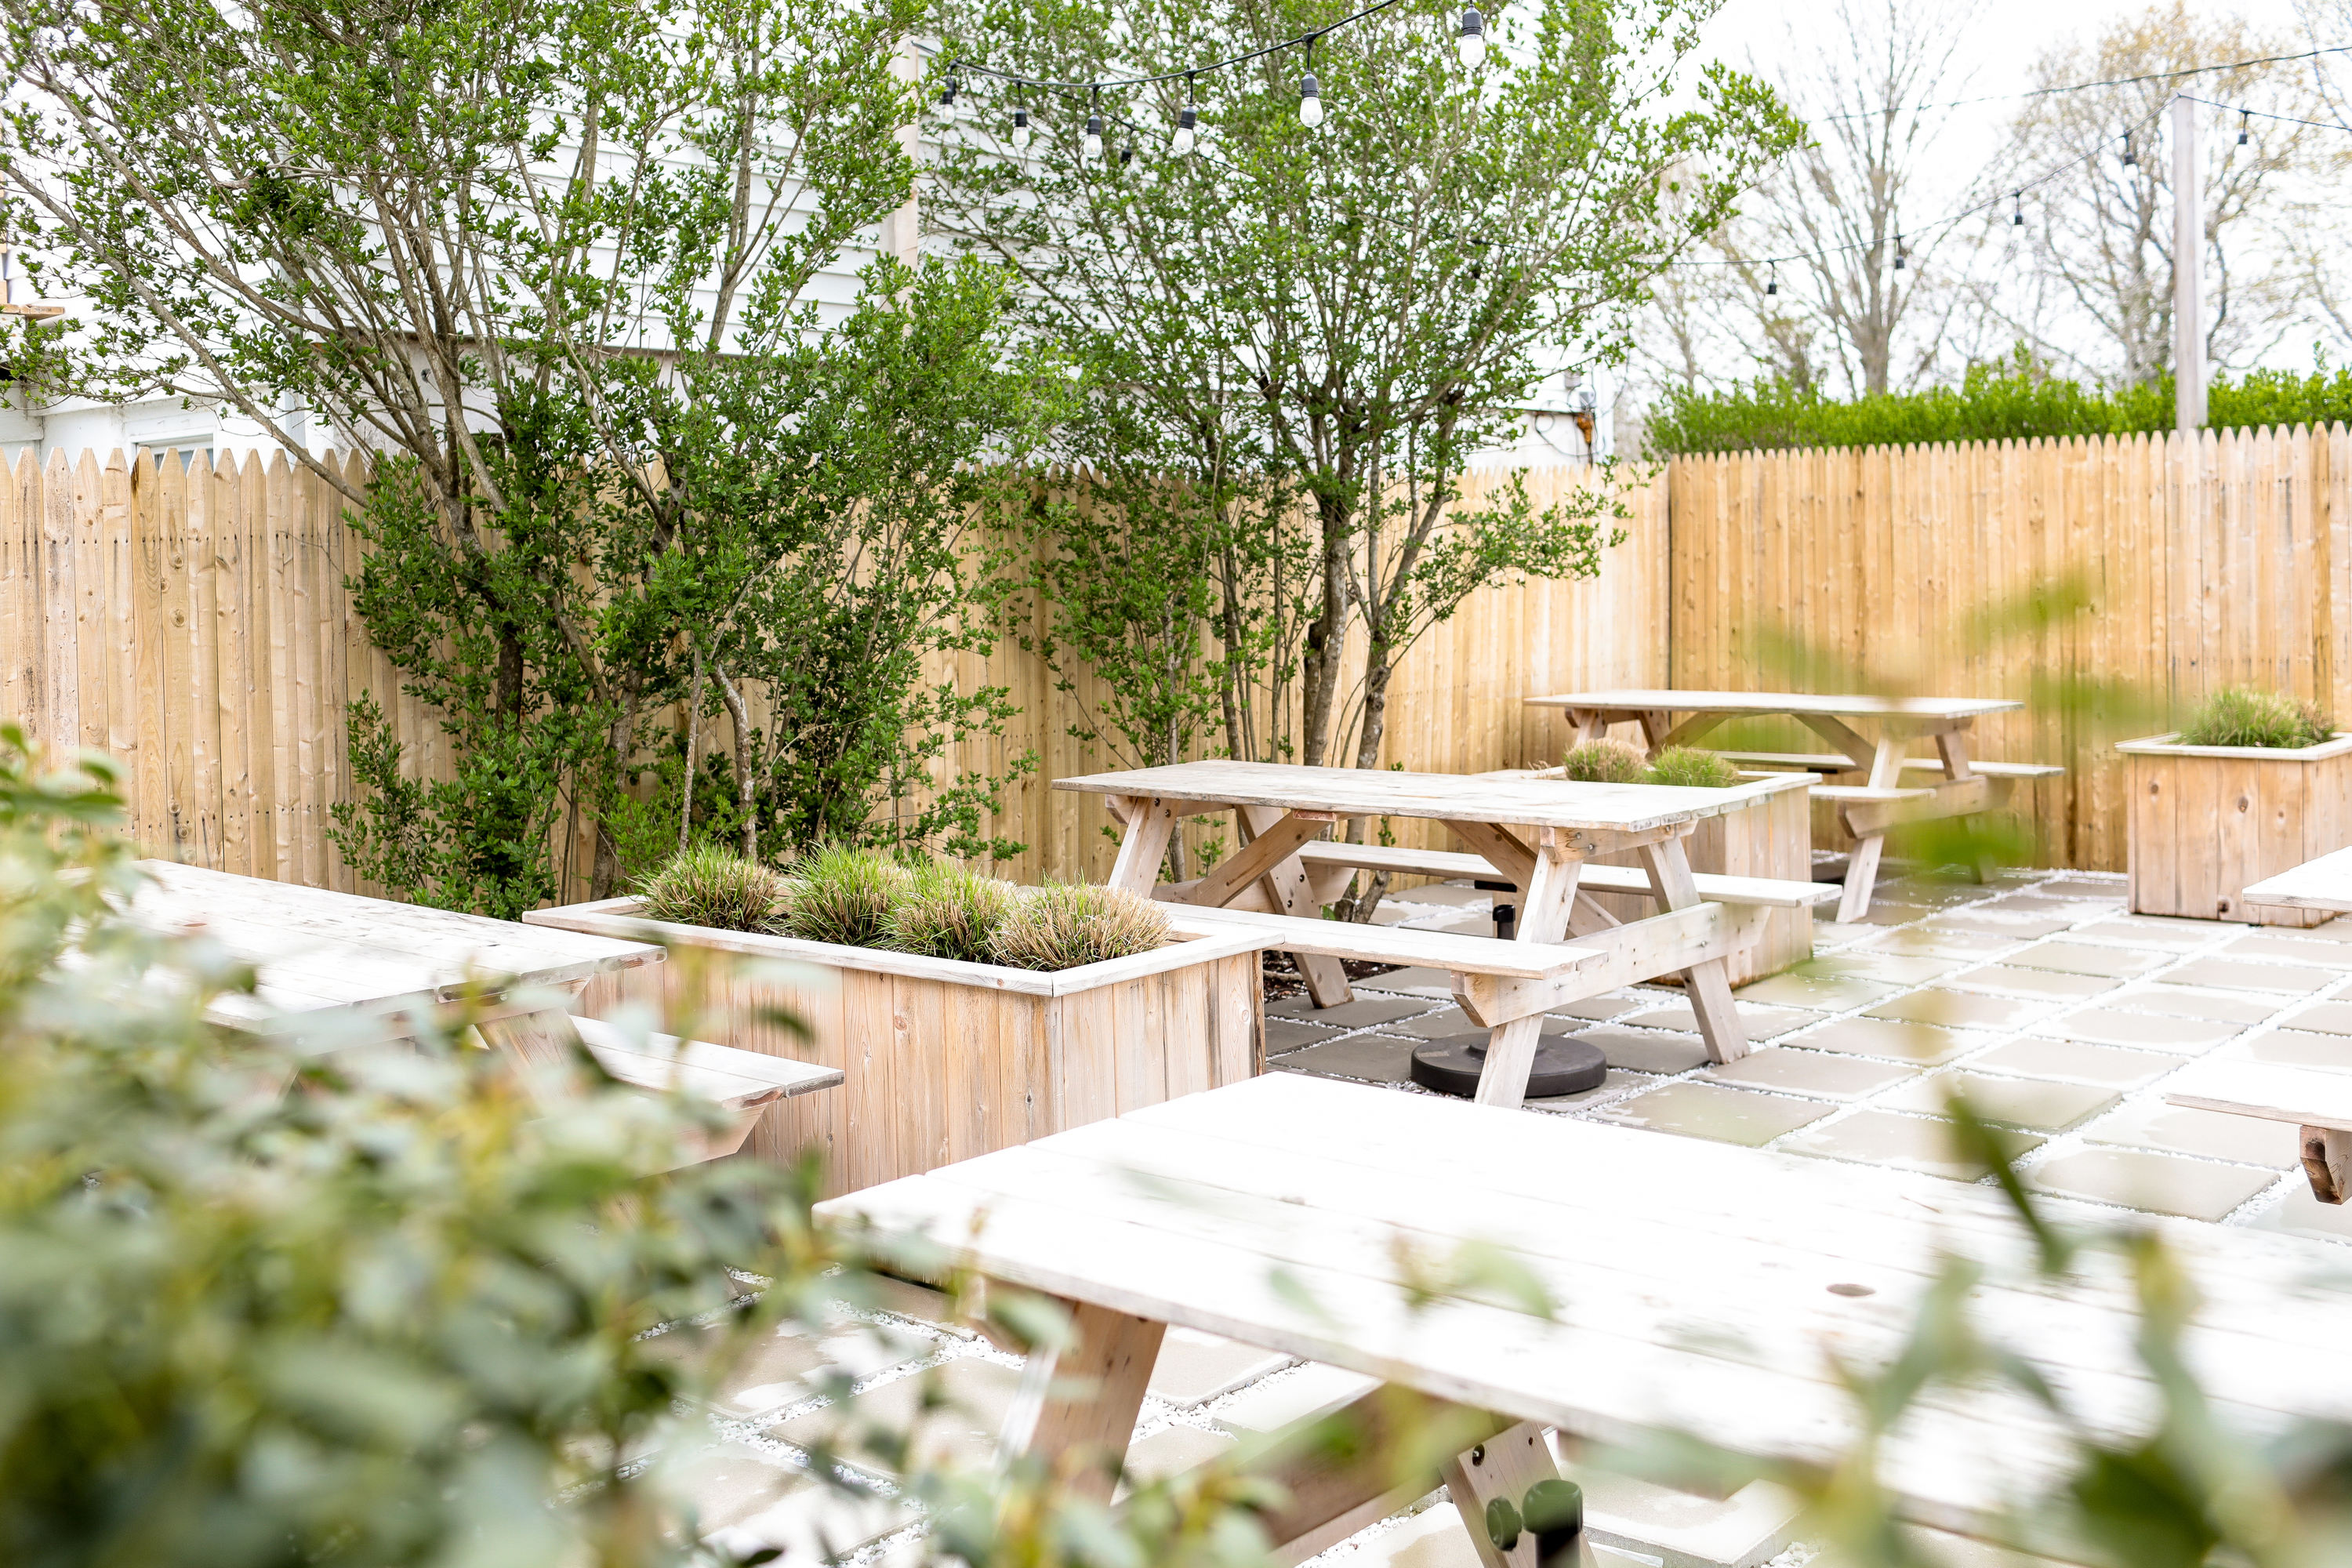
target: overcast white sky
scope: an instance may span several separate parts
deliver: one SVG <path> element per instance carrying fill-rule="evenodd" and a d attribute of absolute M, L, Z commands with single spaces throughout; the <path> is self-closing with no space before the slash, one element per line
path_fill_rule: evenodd
<path fill-rule="evenodd" d="M 2108 19 L 2149 10 L 2150 0 L 1911 0 L 1973 15 L 1960 68 L 1971 75 L 1968 96 L 2010 92 L 2027 87 L 2032 63 L 2053 45 L 2093 38 Z M 1835 14 L 1827 0 L 1729 0 L 1702 31 L 1717 58 L 1744 65 L 1751 52 L 1769 80 L 1775 65 L 1790 52 L 1789 30 L 1796 26 L 1801 48 L 1808 28 L 1817 27 Z M 2290 0 L 2244 0 L 2199 7 L 2210 15 L 2236 15 L 2259 26 L 2302 37 L 2303 29 Z M 1989 104 L 1983 111 L 1990 125 L 1998 121 L 2004 106 Z M 1794 106 L 1801 114 L 1813 107 L 1801 102 Z M 2352 42 L 2330 38 L 2321 43 Z"/>

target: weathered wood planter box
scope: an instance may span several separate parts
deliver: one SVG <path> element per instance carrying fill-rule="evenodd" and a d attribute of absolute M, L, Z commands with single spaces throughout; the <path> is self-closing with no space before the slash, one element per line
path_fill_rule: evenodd
<path fill-rule="evenodd" d="M 1694 872 L 1809 881 L 1811 878 L 1811 773 L 1750 773 L 1746 782 L 1725 793 L 1747 797 L 1742 807 L 1699 822 L 1685 845 Z M 1807 909 L 1769 910 L 1761 940 L 1727 962 L 1734 986 L 1782 971 L 1812 956 L 1813 910 Z M 1657 910 L 1650 900 L 1628 895 L 1595 894 L 1594 901 L 1620 921 L 1643 918 Z M 1639 865 L 1638 853 L 1597 857 L 1597 864 Z"/>
<path fill-rule="evenodd" d="M 2326 911 L 2242 904 L 2243 888 L 2352 843 L 2352 736 L 2341 735 L 2317 745 L 2297 749 L 2187 746 L 2167 735 L 2119 743 L 2129 762 L 2127 837 L 2130 905 L 2133 912 L 2309 927 L 2334 917 Z"/>
<path fill-rule="evenodd" d="M 1259 941 L 1251 933 L 1174 942 L 1154 952 L 1053 973 L 1039 972 L 641 920 L 630 898 L 530 912 L 528 922 L 670 943 L 669 962 L 593 981 L 581 999 L 588 1016 L 605 1016 L 631 999 L 683 1008 L 699 1002 L 698 1038 L 843 1069 L 843 1086 L 774 1105 L 744 1146 L 751 1156 L 788 1163 L 813 1148 L 824 1156 L 827 1194 L 854 1191 L 1255 1075 L 1263 1064 Z M 802 984 L 753 973 L 760 961 L 788 960 L 816 971 Z M 810 1025 L 812 1039 L 762 1015 L 783 1008 Z"/>

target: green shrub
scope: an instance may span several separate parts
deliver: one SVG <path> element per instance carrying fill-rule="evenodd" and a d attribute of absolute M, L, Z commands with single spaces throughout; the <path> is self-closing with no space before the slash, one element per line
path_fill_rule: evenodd
<path fill-rule="evenodd" d="M 1640 752 L 1623 742 L 1605 740 L 1583 742 L 1567 753 L 1560 764 L 1565 777 L 1572 781 L 1624 784 L 1643 782 L 1647 769 Z"/>
<path fill-rule="evenodd" d="M 930 862 L 910 870 L 882 923 L 884 944 L 897 951 L 968 962 L 990 963 L 990 942 L 1018 898 L 1020 890 L 1006 880 L 978 875 L 950 862 Z"/>
<path fill-rule="evenodd" d="M 1023 893 L 994 933 L 989 948 L 995 962 L 1014 967 L 1047 971 L 1066 969 L 1156 950 L 1165 942 L 1169 927 L 1167 915 L 1150 901 L 1128 892 L 1097 885 L 1052 883 Z"/>
<path fill-rule="evenodd" d="M 2110 390 L 2047 375 L 2021 357 L 1969 368 L 1960 384 L 1839 401 L 1777 378 L 1767 378 L 1717 392 L 1669 388 L 1652 413 L 1647 431 L 1650 449 L 1660 456 L 1801 447 L 1842 447 L 2168 432 L 2175 421 L 2173 384 L 2168 375 L 2150 384 Z M 2235 383 L 2217 378 L 2208 392 L 2208 425 L 2215 429 L 2322 425 L 2352 420 L 2352 370 L 2331 370 L 2324 364 L 2309 374 L 2276 370 L 2251 372 Z"/>
<path fill-rule="evenodd" d="M 2180 730 L 2178 742 L 2184 745 L 2280 748 L 2291 749 L 2313 745 L 2330 738 L 2335 732 L 2329 719 L 2313 702 L 2287 696 L 2247 689 L 2228 689 L 2214 694 L 2199 706 Z"/>
<path fill-rule="evenodd" d="M 786 879 L 775 869 L 714 845 L 698 845 L 677 854 L 645 880 L 639 894 L 639 913 L 649 920 L 740 931 L 773 932 L 782 929 L 781 916 L 790 889 Z"/>
<path fill-rule="evenodd" d="M 805 853 L 794 863 L 782 925 L 784 934 L 805 940 L 853 946 L 880 945 L 890 909 L 909 879 L 907 868 L 882 852 L 832 844 Z"/>
<path fill-rule="evenodd" d="M 1669 747 L 1660 752 L 1649 768 L 1649 782 L 1660 784 L 1705 788 L 1728 788 L 1742 782 L 1737 767 L 1714 752 L 1687 747 Z"/>

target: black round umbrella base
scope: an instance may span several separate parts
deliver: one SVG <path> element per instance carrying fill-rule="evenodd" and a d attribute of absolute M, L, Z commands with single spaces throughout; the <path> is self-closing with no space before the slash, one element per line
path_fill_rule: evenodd
<path fill-rule="evenodd" d="M 1412 1082 L 1433 1090 L 1467 1098 L 1474 1095 L 1485 1065 L 1489 1037 L 1484 1032 L 1448 1036 L 1415 1048 L 1410 1066 Z M 1601 1048 L 1575 1038 L 1546 1037 L 1539 1042 L 1525 1093 L 1531 1100 L 1581 1092 L 1601 1087 L 1606 1073 L 1606 1059 Z"/>

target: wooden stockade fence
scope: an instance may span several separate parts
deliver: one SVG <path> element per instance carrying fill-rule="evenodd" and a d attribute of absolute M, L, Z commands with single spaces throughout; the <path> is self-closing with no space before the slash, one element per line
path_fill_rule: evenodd
<path fill-rule="evenodd" d="M 337 889 L 364 891 L 326 837 L 331 805 L 349 798 L 345 704 L 369 690 L 386 705 L 426 771 L 443 765 L 439 733 L 419 702 L 399 695 L 394 670 L 366 639 L 342 584 L 355 556 L 334 489 L 278 455 L 268 464 L 171 454 L 136 463 L 85 452 L 76 461 L 54 452 L 45 466 L 21 456 L 0 498 L 0 630 L 8 652 L 0 707 L 47 747 L 102 750 L 127 766 L 133 833 L 157 853 L 208 868 Z M 352 458 L 346 478 L 364 479 L 365 461 Z"/>
<path fill-rule="evenodd" d="M 332 806 L 353 798 L 347 756 L 347 704 L 366 693 L 384 706 L 417 776 L 446 777 L 447 746 L 429 709 L 401 692 L 398 674 L 368 640 L 343 584 L 360 557 L 335 489 L 278 453 L 268 460 L 88 453 L 20 458 L 0 496 L 0 642 L 7 649 L 0 707 L 49 747 L 103 750 L 128 766 L 134 835 L 160 854 L 210 868 L 342 890 L 383 892 L 355 879 L 326 836 Z M 1577 686 L 1654 684 L 1665 677 L 1666 561 L 1662 489 L 1634 493 L 1629 542 L 1608 551 L 1599 581 L 1496 587 L 1481 594 L 1413 650 L 1391 689 L 1387 755 L 1414 769 L 1466 773 L 1558 755 L 1555 721 L 1519 704 L 1523 696 Z M 1050 781 L 1115 764 L 1068 733 L 1077 712 L 1012 626 L 989 656 L 958 656 L 951 668 L 961 686 L 1005 685 L 1023 711 L 1003 736 L 976 739 L 946 761 L 1003 774 L 1010 760 L 1034 750 L 1037 770 L 1007 792 L 995 830 L 1031 847 L 1001 872 L 1024 881 L 1099 877 L 1115 852 L 1099 800 L 1050 790 Z M 566 901 L 587 898 L 588 840 L 573 821 L 557 834 Z M 1547 506 L 1591 471 L 1568 466 L 1529 473 L 1530 499 Z M 1466 487 L 1474 502 L 1493 476 L 1476 475 Z M 352 458 L 346 478 L 364 481 L 365 460 Z"/>
<path fill-rule="evenodd" d="M 2164 729 L 2188 707 L 2219 687 L 2248 684 L 2311 698 L 2352 721 L 2352 438 L 2343 427 L 2008 442 L 1915 447 L 1795 451 L 1679 459 L 1671 465 L 1671 683 L 1687 688 L 1831 689 L 1861 678 L 1939 695 L 2025 698 L 2026 710 L 1979 721 L 1980 756 L 2065 764 L 2066 776 L 2019 786 L 2018 803 L 2031 806 L 2042 863 L 2116 871 L 2126 868 L 2125 770 L 2111 742 Z M 2024 602 L 2068 583 L 2080 585 L 2089 608 L 2037 622 Z M 2054 688 L 2070 680 L 2088 701 L 2059 702 Z"/>
<path fill-rule="evenodd" d="M 1417 771 L 1473 773 L 1558 756 L 1558 720 L 1518 700 L 1549 690 L 1630 686 L 1829 689 L 1868 679 L 1948 695 L 2023 697 L 2027 710 L 1981 721 L 1983 756 L 2065 763 L 2066 777 L 2021 785 L 2046 863 L 2118 871 L 2125 867 L 2124 773 L 2109 742 L 2150 731 L 2216 687 L 2246 683 L 2310 697 L 2352 718 L 2352 437 L 2341 428 L 2159 436 L 1678 458 L 1656 485 L 1630 492 L 1634 518 L 1595 583 L 1518 584 L 1485 591 L 1413 650 L 1392 689 L 1386 758 Z M 45 465 L 22 457 L 0 493 L 0 707 L 47 744 L 107 751 L 129 766 L 134 832 L 148 846 L 196 865 L 363 892 L 326 837 L 331 806 L 351 798 L 345 708 L 364 692 L 384 704 L 417 772 L 442 777 L 447 749 L 436 721 L 368 640 L 343 586 L 358 551 L 332 488 L 286 461 L 52 454 Z M 1034 750 L 1037 771 L 1007 791 L 997 830 L 1031 847 L 1003 871 L 1022 880 L 1099 876 L 1113 851 L 1099 801 L 1052 792 L 1051 779 L 1101 770 L 1117 761 L 1069 735 L 1076 710 L 1011 628 L 993 652 L 955 660 L 958 681 L 1007 685 L 1023 713 L 1003 736 L 973 741 L 949 762 L 994 771 Z M 1986 613 L 2064 584 L 2080 584 L 2089 609 L 2046 621 Z M 584 835 L 562 834 L 566 899 L 586 897 Z M 1591 472 L 1566 467 L 1529 474 L 1531 499 L 1545 505 Z M 2069 678 L 2094 700 L 2063 705 L 2051 693 Z"/>

